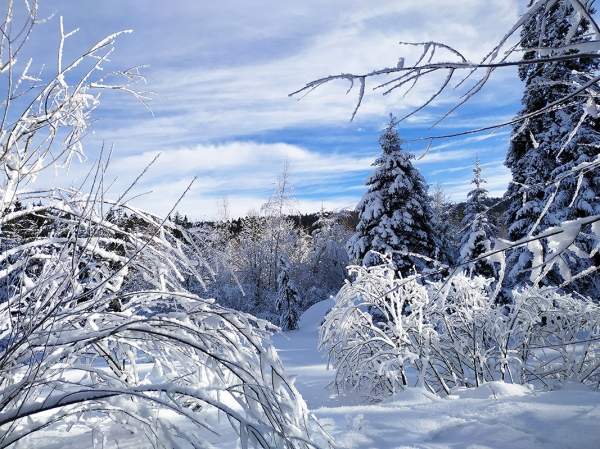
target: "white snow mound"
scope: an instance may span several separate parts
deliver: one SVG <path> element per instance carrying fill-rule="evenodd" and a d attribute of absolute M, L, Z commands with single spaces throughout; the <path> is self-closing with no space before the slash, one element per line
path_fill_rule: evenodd
<path fill-rule="evenodd" d="M 499 381 L 494 381 L 483 384 L 476 388 L 466 388 L 462 387 L 453 389 L 451 392 L 452 398 L 471 399 L 495 399 L 509 397 L 515 397 L 524 396 L 532 392 L 532 388 L 528 385 L 510 384 Z"/>
<path fill-rule="evenodd" d="M 302 315 L 299 322 L 299 329 L 305 331 L 313 331 L 318 330 L 326 315 L 333 307 L 335 303 L 333 297 L 314 304 L 305 311 Z"/>

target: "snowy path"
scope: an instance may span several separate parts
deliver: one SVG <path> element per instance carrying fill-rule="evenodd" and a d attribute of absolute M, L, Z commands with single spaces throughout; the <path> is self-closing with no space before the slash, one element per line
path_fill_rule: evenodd
<path fill-rule="evenodd" d="M 296 385 L 300 390 L 310 409 L 314 410 L 322 407 L 339 405 L 339 401 L 327 392 L 326 387 L 333 377 L 333 372 L 327 369 L 326 359 L 317 351 L 318 331 L 321 320 L 332 305 L 332 301 L 323 301 L 310 308 L 302 317 L 300 324 L 300 330 L 274 335 L 273 341 L 278 353 L 284 364 L 287 373 L 296 377 Z"/>
<path fill-rule="evenodd" d="M 376 405 L 352 405 L 348 399 L 340 402 L 325 389 L 334 374 L 326 369 L 326 362 L 316 349 L 319 325 L 331 302 L 325 301 L 312 307 L 302 318 L 300 330 L 274 336 L 273 340 L 289 374 L 297 376 L 296 384 L 311 410 L 318 418 L 324 427 L 332 433 L 338 443 L 350 449 L 467 448 L 517 448 L 600 449 L 600 393 L 575 388 L 549 392 L 533 392 L 525 387 L 496 383 L 488 384 L 478 389 L 456 392 L 454 399 L 438 399 L 419 389 L 411 389 L 398 395 L 392 400 Z"/>

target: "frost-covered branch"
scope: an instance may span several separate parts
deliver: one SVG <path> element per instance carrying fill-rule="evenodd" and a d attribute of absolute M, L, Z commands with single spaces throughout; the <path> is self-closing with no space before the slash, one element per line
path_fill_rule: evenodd
<path fill-rule="evenodd" d="M 0 137 L 0 168 L 5 174 L 0 189 L 0 212 L 4 212 L 14 202 L 16 190 L 32 181 L 46 167 L 56 164 L 69 164 L 74 157 L 84 158 L 82 139 L 87 132 L 91 114 L 98 107 L 101 92 L 108 89 L 125 92 L 144 102 L 148 99 L 148 95 L 137 90 L 136 85 L 144 79 L 138 67 L 120 71 L 108 71 L 105 66 L 114 50 L 116 41 L 123 35 L 132 32 L 127 30 L 112 34 L 93 45 L 72 60 L 65 61 L 65 47 L 78 30 L 66 32 L 62 17 L 59 22 L 59 43 L 56 55 L 56 67 L 34 74 L 31 58 L 23 65 L 20 56 L 35 26 L 39 21 L 37 0 L 22 3 L 9 0 L 4 21 L 0 27 L 0 81 L 4 96 L 1 106 Z M 13 29 L 19 18 L 26 23 L 20 30 Z"/>
<path fill-rule="evenodd" d="M 414 89 L 419 82 L 443 72 L 442 80 L 431 96 L 427 98 L 418 106 L 399 119 L 404 120 L 432 104 L 453 85 L 455 90 L 464 85 L 465 81 L 480 74 L 471 87 L 460 93 L 460 100 L 436 121 L 433 126 L 438 124 L 480 92 L 488 82 L 496 70 L 503 68 L 528 66 L 566 62 L 575 60 L 596 59 L 600 58 L 600 40 L 593 14 L 578 0 L 538 0 L 531 3 L 525 12 L 519 19 L 488 53 L 479 61 L 470 61 L 458 50 L 446 44 L 437 42 L 401 43 L 401 45 L 418 46 L 422 48 L 421 54 L 413 64 L 407 65 L 404 57 L 400 57 L 397 64 L 364 73 L 344 73 L 326 76 L 312 81 L 288 95 L 295 96 L 308 93 L 326 84 L 341 80 L 349 83 L 348 93 L 358 84 L 359 88 L 355 108 L 350 119 L 355 117 L 365 96 L 367 81 L 374 80 L 373 91 L 381 90 L 385 96 L 404 88 L 404 95 Z M 534 47 L 524 46 L 522 38 L 517 45 L 511 44 L 511 40 L 520 31 L 537 15 L 554 7 L 561 1 L 573 11 L 564 45 L 558 46 L 545 46 L 545 29 L 537 30 L 539 45 Z M 578 91 L 568 93 L 553 104 L 507 122 L 451 134 L 440 136 L 428 136 L 427 139 L 441 139 L 480 132 L 521 122 L 556 108 L 560 108 L 574 99 L 578 101 L 582 93 L 595 100 L 598 96 L 598 77 L 582 74 Z M 593 39 L 582 41 L 575 40 L 576 33 L 582 23 L 590 23 L 593 29 Z M 528 58 L 510 59 L 514 54 L 528 54 Z"/>
<path fill-rule="evenodd" d="M 456 387 L 470 387 L 496 380 L 514 383 L 532 383 L 547 387 L 569 380 L 583 382 L 594 387 L 598 386 L 600 362 L 600 307 L 592 302 L 535 287 L 514 291 L 514 302 L 506 305 L 498 304 L 488 293 L 489 280 L 479 277 L 470 278 L 461 273 L 446 282 L 438 282 L 423 286 L 413 277 L 403 279 L 395 276 L 393 266 L 382 265 L 374 267 L 351 267 L 354 280 L 348 281 L 338 294 L 335 305 L 322 326 L 320 337 L 321 349 L 327 352 L 336 372 L 335 387 L 342 394 L 360 394 L 372 400 L 380 399 L 409 384 L 421 385 L 437 393 L 448 394 Z"/>

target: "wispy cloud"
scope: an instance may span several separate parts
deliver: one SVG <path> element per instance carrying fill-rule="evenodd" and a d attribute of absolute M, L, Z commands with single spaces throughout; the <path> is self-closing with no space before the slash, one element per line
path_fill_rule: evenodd
<path fill-rule="evenodd" d="M 139 188 L 152 188 L 154 195 L 140 198 L 139 205 L 164 213 L 187 180 L 197 175 L 197 185 L 184 203 L 192 216 L 210 216 L 217 212 L 216 199 L 226 195 L 238 210 L 264 201 L 284 160 L 288 160 L 298 196 L 305 207 L 331 201 L 338 205 L 360 197 L 359 182 L 364 179 L 377 152 L 376 130 L 390 111 L 401 113 L 415 106 L 431 93 L 439 79 L 426 80 L 407 96 L 368 93 L 355 124 L 347 123 L 356 100 L 355 92 L 346 96 L 347 84 L 340 83 L 320 89 L 298 102 L 286 95 L 314 78 L 331 73 L 368 71 L 383 66 L 395 65 L 400 54 L 408 59 L 416 57 L 420 49 L 398 45 L 399 41 L 442 41 L 461 48 L 467 56 L 477 60 L 517 17 L 519 0 L 418 0 L 410 1 L 308 0 L 300 2 L 224 0 L 217 3 L 182 0 L 165 9 L 160 1 L 104 0 L 91 16 L 83 3 L 57 0 L 52 4 L 59 14 L 67 14 L 67 23 L 82 27 L 81 38 L 92 40 L 116 29 L 133 27 L 137 33 L 124 42 L 115 56 L 115 64 L 152 64 L 147 72 L 150 90 L 157 93 L 152 105 L 154 117 L 128 99 L 111 97 L 108 107 L 101 111 L 94 135 L 87 142 L 93 147 L 103 141 L 116 144 L 117 152 L 111 174 L 122 180 L 135 176 L 158 151 L 163 155 Z M 504 133 L 468 137 L 434 145 L 424 157 L 415 161 L 432 181 L 451 182 L 447 175 L 459 172 L 477 152 L 486 154 L 486 162 L 497 157 L 491 150 Z M 469 107 L 460 110 L 440 126 L 473 127 L 504 117 L 516 95 L 514 75 L 505 73 Z M 311 139 L 313 131 L 325 127 L 338 129 L 345 148 L 340 149 L 325 139 Z M 401 133 L 424 132 L 423 118 L 429 120 L 438 112 L 435 108 L 407 121 Z M 354 139 L 363 128 L 371 130 L 373 141 L 367 149 L 363 139 Z M 451 91 L 436 107 L 448 106 L 458 94 Z M 290 142 L 289 133 L 299 128 L 307 134 Z M 266 133 L 277 134 L 269 143 L 260 138 Z M 453 188 L 455 198 L 463 194 L 464 188 Z M 46 27 L 47 36 L 55 36 L 57 30 Z M 40 44 L 39 51 L 42 58 L 45 50 Z"/>
<path fill-rule="evenodd" d="M 485 186 L 488 191 L 490 196 L 499 197 L 505 192 L 508 184 L 511 180 L 511 175 L 509 170 L 501 163 L 488 164 L 483 172 L 483 176 L 486 181 Z M 442 183 L 441 186 L 452 200 L 457 201 L 464 201 L 469 191 L 473 189 L 471 182 L 471 176 L 464 175 Z"/>
<path fill-rule="evenodd" d="M 236 55 L 224 55 L 210 64 L 201 57 L 198 64 L 171 64 L 154 66 L 149 73 L 150 87 L 158 94 L 153 104 L 156 118 L 123 115 L 106 122 L 102 134 L 108 139 L 127 144 L 122 146 L 137 151 L 150 148 L 159 141 L 167 147 L 291 127 L 340 123 L 348 120 L 356 100 L 355 92 L 346 96 L 347 83 L 340 83 L 319 89 L 299 102 L 286 95 L 314 78 L 334 72 L 364 72 L 386 65 L 394 65 L 399 55 L 414 59 L 420 50 L 415 47 L 398 46 L 398 41 L 419 41 L 436 40 L 460 46 L 468 56 L 477 59 L 486 51 L 516 17 L 516 0 L 495 0 L 491 2 L 435 0 L 409 2 L 372 1 L 367 4 L 351 0 L 344 9 L 336 5 L 319 5 L 319 9 L 302 8 L 301 17 L 328 14 L 329 20 L 315 20 L 322 28 L 309 28 L 312 33 L 303 34 L 293 23 L 295 18 L 283 13 L 276 27 L 267 26 L 263 29 L 264 39 L 251 53 L 259 53 L 262 47 L 272 58 L 239 59 Z M 400 113 L 417 105 L 432 92 L 439 79 L 435 78 L 421 83 L 408 97 L 386 96 L 375 93 L 367 95 L 358 118 L 359 122 L 384 117 L 390 110 Z M 255 11 L 249 11 L 246 26 L 232 36 L 233 40 L 255 39 L 256 31 L 251 24 L 259 19 Z M 287 35 L 281 20 L 290 24 L 290 32 L 304 36 L 295 43 L 291 38 L 273 55 L 271 39 Z M 215 46 L 228 45 L 216 36 L 202 36 Z M 190 47 L 185 59 L 194 58 L 195 47 Z M 498 17 L 498 11 L 504 11 L 506 15 Z M 455 98 L 450 94 L 446 101 Z M 179 45 L 174 51 L 182 51 Z M 214 17 L 224 21 L 225 17 Z"/>
<path fill-rule="evenodd" d="M 333 204 L 337 207 L 354 206 L 364 191 L 364 182 L 372 170 L 372 163 L 379 151 L 374 144 L 374 151 L 364 153 L 322 152 L 287 143 L 268 143 L 249 141 L 233 141 L 219 144 L 202 144 L 163 151 L 153 150 L 134 155 L 117 156 L 112 160 L 109 172 L 109 180 L 115 179 L 112 189 L 113 196 L 126 187 L 128 182 L 158 156 L 157 160 L 137 186 L 136 192 L 154 192 L 137 199 L 134 204 L 148 208 L 155 213 L 166 213 L 192 178 L 197 178 L 193 188 L 181 205 L 192 217 L 214 218 L 218 211 L 218 201 L 224 197 L 230 198 L 235 210 L 242 213 L 263 203 L 272 192 L 276 178 L 286 162 L 289 169 L 289 176 L 298 200 L 304 209 L 310 205 Z M 422 170 L 453 162 L 471 160 L 474 156 L 474 149 L 433 151 L 415 162 Z M 72 180 L 78 180 L 84 176 L 88 166 L 84 164 L 72 166 Z M 61 177 L 44 180 L 48 183 L 57 183 Z"/>

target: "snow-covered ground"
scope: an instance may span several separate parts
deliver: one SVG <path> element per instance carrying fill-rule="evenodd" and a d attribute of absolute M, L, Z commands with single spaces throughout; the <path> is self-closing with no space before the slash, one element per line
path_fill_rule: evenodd
<path fill-rule="evenodd" d="M 317 351 L 318 327 L 333 301 L 323 301 L 310 308 L 302 317 L 299 330 L 274 336 L 273 340 L 289 374 L 297 376 L 296 384 L 313 413 L 342 447 L 371 449 L 430 448 L 521 448 L 600 449 L 600 394 L 572 384 L 561 390 L 548 392 L 534 391 L 524 386 L 493 383 L 474 389 L 456 391 L 450 399 L 440 399 L 420 389 L 411 388 L 382 403 L 368 405 L 360 404 L 357 398 L 336 398 L 327 387 L 333 377 L 333 371 L 327 370 L 326 359 Z"/>
<path fill-rule="evenodd" d="M 275 335 L 273 341 L 288 373 L 296 378 L 295 383 L 308 405 L 323 427 L 333 435 L 341 449 L 418 449 L 433 448 L 508 449 L 517 448 L 600 449 L 600 393 L 587 390 L 577 385 L 571 385 L 559 391 L 545 392 L 533 391 L 523 386 L 498 383 L 489 383 L 477 389 L 455 391 L 450 399 L 438 398 L 421 389 L 411 388 L 382 403 L 365 405 L 356 397 L 338 398 L 327 388 L 333 377 L 333 371 L 328 370 L 325 358 L 317 350 L 318 330 L 324 316 L 332 305 L 332 301 L 323 301 L 310 308 L 302 317 L 299 330 Z M 98 422 L 95 430 L 77 424 L 72 427 L 60 425 L 50 431 L 36 433 L 19 447 L 27 448 L 36 447 L 79 449 L 92 446 L 93 442 L 107 448 L 132 448 L 147 447 L 147 441 L 140 436 L 115 429 L 107 432 L 108 423 Z M 226 421 L 215 415 L 208 418 L 212 426 L 221 433 L 204 440 L 208 447 L 219 449 L 234 449 L 240 447 Z M 170 415 L 171 420 L 185 426 L 190 424 Z M 141 367 L 141 372 L 151 374 L 152 365 Z"/>

